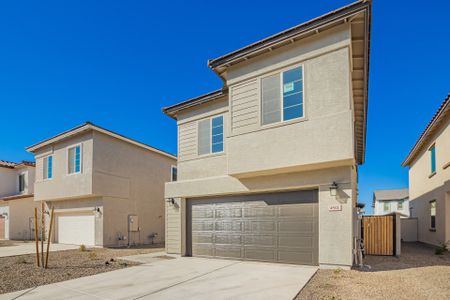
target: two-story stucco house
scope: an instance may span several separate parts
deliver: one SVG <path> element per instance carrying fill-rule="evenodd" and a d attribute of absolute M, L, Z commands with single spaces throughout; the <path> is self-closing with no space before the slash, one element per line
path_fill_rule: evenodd
<path fill-rule="evenodd" d="M 450 93 L 445 99 L 440 107 L 416 142 L 402 165 L 409 167 L 409 188 L 411 213 L 411 217 L 417 218 L 418 222 L 418 226 L 417 237 L 419 241 L 430 244 L 437 245 L 450 241 Z"/>
<path fill-rule="evenodd" d="M 28 240 L 33 238 L 33 223 L 35 202 L 33 200 L 33 195 L 35 175 L 35 166 L 34 162 L 24 161 L 17 163 L 0 160 L 0 239 Z"/>
<path fill-rule="evenodd" d="M 358 165 L 363 163 L 365 151 L 371 7 L 369 1 L 360 1 L 281 32 L 208 62 L 209 67 L 223 80 L 223 88 L 165 108 L 164 113 L 178 121 L 178 182 L 166 183 L 166 247 L 168 252 L 189 256 L 219 257 L 261 261 L 347 267 L 352 265 L 355 233 Z"/>
<path fill-rule="evenodd" d="M 171 180 L 171 173 L 176 163 L 176 157 L 168 153 L 87 122 L 79 126 L 38 143 L 26 149 L 35 154 L 36 166 L 35 201 L 44 201 L 48 210 L 55 208 L 55 221 L 54 242 L 68 244 L 83 244 L 89 246 L 112 246 L 129 244 L 145 244 L 164 241 L 164 183 Z"/>
<path fill-rule="evenodd" d="M 374 215 L 384 215 L 392 213 L 400 213 L 402 217 L 409 217 L 409 197 L 408 188 L 402 189 L 393 189 L 379 190 L 375 190 L 373 194 L 373 201 L 372 206 L 374 211 Z"/>

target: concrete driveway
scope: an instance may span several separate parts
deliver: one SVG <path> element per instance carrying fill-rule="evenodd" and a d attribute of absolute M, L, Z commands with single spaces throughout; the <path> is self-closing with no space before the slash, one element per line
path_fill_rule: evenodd
<path fill-rule="evenodd" d="M 8 244 L 4 246 L 0 246 L 0 257 L 16 256 L 19 255 L 34 254 L 36 253 L 35 244 L 34 242 L 12 241 L 13 242 L 8 241 Z M 54 244 L 50 244 L 50 252 L 57 251 L 66 250 L 77 249 L 80 247 L 75 245 Z M 45 242 L 44 247 L 46 251 L 47 245 Z M 40 248 L 40 243 L 39 246 Z"/>
<path fill-rule="evenodd" d="M 300 290 L 316 272 L 316 267 L 268 263 L 184 257 L 179 257 L 174 259 L 162 259 L 134 267 L 100 274 L 13 293 L 0 295 L 0 299 L 111 299 L 289 299 L 293 299 Z"/>

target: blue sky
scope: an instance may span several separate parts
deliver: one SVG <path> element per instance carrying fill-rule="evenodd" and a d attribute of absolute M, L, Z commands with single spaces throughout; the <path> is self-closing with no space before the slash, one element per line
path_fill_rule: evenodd
<path fill-rule="evenodd" d="M 343 0 L 325 1 L 152 1 L 109 1 L 4 1 L 0 3 L 0 99 L 2 115 L 0 119 L 0 159 L 15 161 L 32 158 L 23 148 L 88 120 L 99 125 L 171 152 L 176 152 L 176 123 L 160 112 L 162 107 L 221 87 L 221 81 L 206 65 L 206 61 L 349 3 Z M 450 1 L 399 1 L 375 0 L 373 6 L 367 151 L 365 164 L 360 167 L 359 182 L 360 200 L 370 204 L 373 189 L 407 187 L 407 170 L 399 166 L 407 153 L 450 89 L 448 70 L 450 70 L 450 27 L 447 22 Z"/>

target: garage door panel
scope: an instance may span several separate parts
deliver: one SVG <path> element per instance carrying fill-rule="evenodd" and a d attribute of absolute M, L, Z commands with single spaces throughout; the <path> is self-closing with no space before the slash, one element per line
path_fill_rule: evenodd
<path fill-rule="evenodd" d="M 277 209 L 273 207 L 247 207 L 249 208 L 244 208 L 244 217 L 274 217 L 276 214 L 275 210 Z"/>
<path fill-rule="evenodd" d="M 314 243 L 314 238 L 310 236 L 279 236 L 278 239 L 278 246 L 281 247 L 287 247 L 306 248 L 311 249 L 311 245 L 315 244 Z"/>
<path fill-rule="evenodd" d="M 217 245 L 215 251 L 215 256 L 220 257 L 228 258 L 232 258 L 241 259 L 243 256 L 241 247 L 236 247 L 220 245 Z"/>
<path fill-rule="evenodd" d="M 247 246 L 251 245 L 256 246 L 271 246 L 275 247 L 277 242 L 276 236 L 274 235 L 249 235 L 244 237 L 244 245 Z"/>
<path fill-rule="evenodd" d="M 210 231 L 214 230 L 214 221 L 202 221 L 198 222 L 198 221 L 192 223 L 192 230 L 195 231 Z"/>
<path fill-rule="evenodd" d="M 240 208 L 219 208 L 215 210 L 215 218 L 241 218 L 242 216 L 242 209 Z"/>
<path fill-rule="evenodd" d="M 241 245 L 242 243 L 242 236 L 238 235 L 226 234 L 216 234 L 215 237 L 215 243 L 218 244 L 230 244 Z"/>
<path fill-rule="evenodd" d="M 58 217 L 57 221 L 58 231 L 58 242 L 64 244 L 70 244 L 79 245 L 83 244 L 87 246 L 95 246 L 95 215 L 62 215 Z"/>
<path fill-rule="evenodd" d="M 213 244 L 193 244 L 192 249 L 194 253 L 196 253 L 197 256 L 215 256 L 214 253 L 214 251 Z"/>
<path fill-rule="evenodd" d="M 226 258 L 235 258 L 249 260 L 318 265 L 318 194 L 316 189 L 315 191 L 304 191 L 255 195 L 211 198 L 207 199 L 188 199 L 188 219 L 190 238 L 190 253 L 194 256 L 208 256 Z"/>
<path fill-rule="evenodd" d="M 262 247 L 246 247 L 244 250 L 245 254 L 244 258 L 251 260 L 272 261 L 276 261 L 276 253 L 275 249 L 271 248 L 266 249 Z"/>
<path fill-rule="evenodd" d="M 209 207 L 196 207 L 192 212 L 193 219 L 194 218 L 213 218 L 214 216 L 214 211 L 212 207 L 208 208 Z"/>
<path fill-rule="evenodd" d="M 214 243 L 214 235 L 211 233 L 195 233 L 193 234 L 192 235 L 192 242 L 197 243 Z"/>
<path fill-rule="evenodd" d="M 275 221 L 248 221 L 250 222 L 245 222 L 245 227 L 244 227 L 246 232 L 266 233 L 276 232 L 276 225 Z"/>
<path fill-rule="evenodd" d="M 218 231 L 225 231 L 229 232 L 232 231 L 237 232 L 241 232 L 243 228 L 243 222 L 241 221 L 220 221 L 215 223 L 215 230 Z"/>
<path fill-rule="evenodd" d="M 279 262 L 290 263 L 296 263 L 300 261 L 314 261 L 314 259 L 313 255 L 311 251 L 303 251 L 299 250 L 293 251 L 287 251 L 281 250 L 279 251 L 278 252 L 278 260 Z"/>
<path fill-rule="evenodd" d="M 311 217 L 314 213 L 315 205 L 299 204 L 297 205 L 284 205 L 279 207 L 279 216 L 284 217 L 288 217 L 292 216 L 297 217 Z"/>
<path fill-rule="evenodd" d="M 301 233 L 302 232 L 313 233 L 314 231 L 314 225 L 312 222 L 308 222 L 298 221 L 297 222 L 293 221 L 281 221 L 279 222 L 278 223 L 279 231 L 280 233 L 289 232 Z"/>

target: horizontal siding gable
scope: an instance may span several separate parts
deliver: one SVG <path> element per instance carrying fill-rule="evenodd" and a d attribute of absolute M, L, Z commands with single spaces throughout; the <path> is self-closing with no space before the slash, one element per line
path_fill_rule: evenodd
<path fill-rule="evenodd" d="M 184 160 L 193 158 L 197 156 L 197 122 L 189 122 L 191 123 L 182 124 L 178 126 L 178 137 L 179 145 L 178 143 L 179 160 Z"/>
<path fill-rule="evenodd" d="M 231 119 L 231 134 L 240 134 L 254 130 L 258 128 L 259 120 L 259 104 L 258 97 L 259 93 L 257 80 L 254 79 L 232 87 L 231 86 L 230 97 Z"/>

